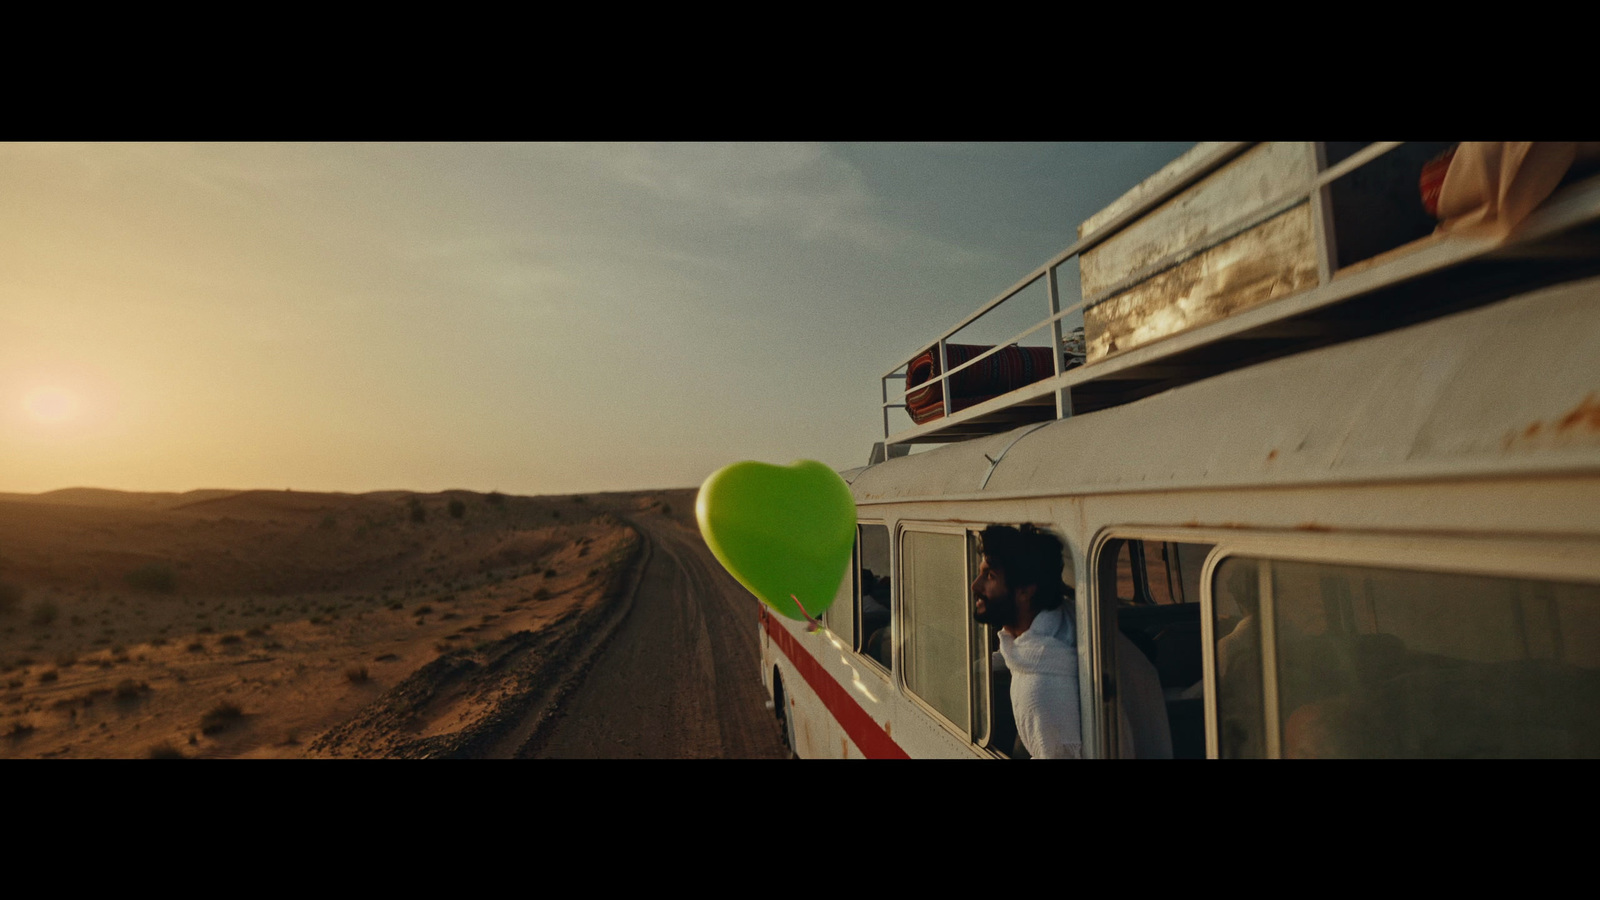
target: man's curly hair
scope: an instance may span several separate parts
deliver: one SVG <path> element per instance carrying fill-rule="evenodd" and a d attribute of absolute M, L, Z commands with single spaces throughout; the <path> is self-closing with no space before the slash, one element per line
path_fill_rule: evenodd
<path fill-rule="evenodd" d="M 1073 590 L 1064 584 L 1061 576 L 1064 564 L 1064 544 L 1058 537 L 1029 523 L 1017 528 L 1004 525 L 989 525 L 979 535 L 979 550 L 993 568 L 999 570 L 1011 590 L 1030 585 L 1037 587 L 1033 603 L 1037 610 L 1051 610 L 1073 601 Z"/>

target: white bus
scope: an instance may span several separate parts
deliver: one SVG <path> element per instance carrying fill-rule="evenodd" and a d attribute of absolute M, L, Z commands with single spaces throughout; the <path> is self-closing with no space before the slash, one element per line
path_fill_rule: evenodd
<path fill-rule="evenodd" d="M 842 473 L 858 503 L 858 538 L 851 572 L 817 633 L 760 609 L 761 673 L 792 751 L 800 757 L 1023 757 L 991 629 L 972 620 L 969 586 L 977 568 L 975 535 L 989 524 L 1036 523 L 1064 540 L 1077 629 L 1083 755 L 1132 757 L 1118 735 L 1118 646 L 1145 654 L 1160 677 L 1173 757 L 1600 757 L 1600 181 L 1579 155 L 1529 215 L 1500 229 L 1442 229 L 1418 200 L 1419 180 L 1461 160 L 1449 144 L 1200 144 L 1080 228 L 1081 239 L 885 375 L 884 438 L 867 466 Z M 978 350 L 958 344 L 961 330 L 1000 304 L 1037 295 L 1048 314 L 1025 333 Z"/>

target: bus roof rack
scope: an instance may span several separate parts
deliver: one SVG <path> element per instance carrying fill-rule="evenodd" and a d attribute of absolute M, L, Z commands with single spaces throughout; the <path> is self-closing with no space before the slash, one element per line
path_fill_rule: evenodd
<path fill-rule="evenodd" d="M 968 316 L 882 377 L 883 449 L 875 445 L 869 465 L 909 452 L 910 444 L 954 442 L 1104 409 L 1247 366 L 1470 309 L 1553 284 L 1600 273 L 1600 176 L 1581 156 L 1562 174 L 1560 186 L 1508 234 L 1444 230 L 1426 207 L 1428 187 L 1466 155 L 1447 142 L 1330 143 L 1200 143 L 1080 226 L 1079 240 Z M 1028 329 L 991 347 L 952 342 L 971 323 L 1043 281 L 1048 306 L 1044 318 Z M 911 425 L 891 433 L 890 410 L 905 409 Z M 1081 338 L 1071 327 L 1082 316 Z"/>

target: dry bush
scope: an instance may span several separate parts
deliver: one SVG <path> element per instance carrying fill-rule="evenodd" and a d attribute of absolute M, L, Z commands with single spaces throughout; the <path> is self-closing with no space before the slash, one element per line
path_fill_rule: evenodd
<path fill-rule="evenodd" d="M 129 700 L 137 698 L 148 688 L 146 684 L 134 681 L 131 677 L 118 682 L 113 691 L 114 698 L 118 700 Z"/>
<path fill-rule="evenodd" d="M 176 588 L 176 574 L 171 566 L 152 562 L 131 572 L 125 578 L 128 585 L 136 589 L 155 592 L 172 593 Z"/>
<path fill-rule="evenodd" d="M 152 759 L 186 759 L 186 756 L 169 742 L 164 741 L 150 747 L 147 752 L 147 758 Z"/>
<path fill-rule="evenodd" d="M 32 625 L 43 627 L 52 624 L 58 616 L 58 609 L 55 603 L 47 600 L 39 603 L 35 608 L 31 618 Z"/>
<path fill-rule="evenodd" d="M 0 615 L 8 615 L 20 608 L 24 595 L 21 587 L 9 582 L 0 582 Z"/>
<path fill-rule="evenodd" d="M 38 679 L 40 683 L 48 683 L 57 681 L 59 677 L 59 672 L 55 669 L 50 669 L 39 674 Z"/>
<path fill-rule="evenodd" d="M 220 703 L 203 715 L 200 722 L 201 732 L 208 735 L 223 731 L 244 715 L 241 708 L 231 702 L 225 701 Z"/>
<path fill-rule="evenodd" d="M 361 684 L 369 681 L 369 671 L 365 665 L 354 665 L 345 669 L 344 674 L 347 681 L 353 684 Z"/>

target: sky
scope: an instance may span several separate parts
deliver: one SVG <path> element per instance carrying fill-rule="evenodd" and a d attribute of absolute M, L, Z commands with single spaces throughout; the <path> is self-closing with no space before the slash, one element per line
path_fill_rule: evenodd
<path fill-rule="evenodd" d="M 817 459 L 839 470 L 864 464 L 882 432 L 880 377 L 1077 239 L 1077 225 L 1192 146 L 1193 142 L 1157 144 L 618 144 L 0 144 L 0 492 L 34 492 L 81 486 L 143 491 L 248 488 L 342 491 L 467 489 L 529 495 L 696 486 L 728 462 Z M 959 336 L 974 343 L 1008 338 L 1047 315 L 1042 286 Z"/>

